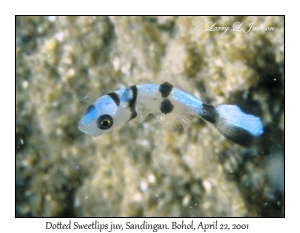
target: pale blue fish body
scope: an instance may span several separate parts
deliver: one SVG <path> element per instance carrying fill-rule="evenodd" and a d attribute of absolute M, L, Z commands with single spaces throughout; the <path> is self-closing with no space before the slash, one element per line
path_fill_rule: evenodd
<path fill-rule="evenodd" d="M 78 128 L 83 132 L 93 136 L 98 136 L 113 129 L 116 126 L 124 124 L 129 121 L 136 118 L 144 118 L 150 113 L 159 116 L 174 116 L 174 119 L 182 119 L 186 116 L 195 116 L 200 117 L 216 126 L 221 133 L 231 140 L 243 146 L 250 146 L 255 139 L 262 135 L 263 131 L 263 125 L 260 117 L 246 113 L 238 105 L 219 105 L 216 107 L 203 103 L 200 99 L 189 93 L 173 87 L 170 83 L 166 82 L 160 85 L 158 84 L 147 84 L 137 85 L 115 91 L 102 96 L 93 104 L 88 107 L 84 115 L 80 121 Z"/>

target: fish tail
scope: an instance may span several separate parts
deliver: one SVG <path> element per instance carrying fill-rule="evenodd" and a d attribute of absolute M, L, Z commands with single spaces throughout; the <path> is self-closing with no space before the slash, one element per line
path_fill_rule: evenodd
<path fill-rule="evenodd" d="M 263 125 L 260 117 L 254 115 L 246 112 L 242 110 L 239 106 L 235 105 L 219 105 L 215 107 L 211 105 L 203 104 L 203 112 L 201 115 L 201 117 L 216 126 L 219 131 L 226 137 L 230 140 L 240 145 L 247 147 L 251 146 L 255 140 L 263 134 Z"/>

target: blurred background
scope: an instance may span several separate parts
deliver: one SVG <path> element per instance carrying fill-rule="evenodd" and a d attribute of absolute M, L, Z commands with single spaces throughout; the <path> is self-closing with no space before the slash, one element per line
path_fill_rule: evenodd
<path fill-rule="evenodd" d="M 166 216 L 193 217 L 284 217 L 284 16 L 225 16 L 196 17 L 176 16 L 113 17 L 103 16 L 66 17 L 54 16 L 18 16 L 16 20 L 16 217 L 29 217 L 129 216 L 152 217 Z M 183 127 L 172 129 L 162 127 L 155 117 L 150 116 L 143 122 L 133 121 L 97 138 L 86 135 L 78 130 L 77 125 L 87 106 L 102 95 L 120 88 L 143 83 L 162 83 L 166 81 L 181 85 L 190 92 L 201 97 L 206 103 L 214 105 L 225 103 L 237 104 L 256 111 L 262 118 L 265 128 L 265 133 L 252 148 L 244 148 L 229 141 L 211 125 L 198 118 L 193 118 Z M 240 31 L 230 31 L 237 26 Z"/>

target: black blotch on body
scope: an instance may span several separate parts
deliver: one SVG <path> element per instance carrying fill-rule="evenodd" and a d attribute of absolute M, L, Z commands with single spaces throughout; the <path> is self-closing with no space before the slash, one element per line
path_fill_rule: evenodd
<path fill-rule="evenodd" d="M 112 92 L 107 94 L 107 95 L 111 97 L 117 106 L 121 105 L 120 104 L 120 99 L 118 95 L 116 93 Z"/>
<path fill-rule="evenodd" d="M 167 114 L 171 112 L 172 112 L 172 111 L 174 107 L 174 106 L 169 99 L 164 99 L 161 103 L 160 110 L 162 113 Z"/>
<path fill-rule="evenodd" d="M 242 112 L 246 113 L 244 114 L 253 115 L 259 117 L 260 117 L 261 114 L 259 110 L 259 106 L 254 104 L 254 103 L 250 104 L 248 106 L 244 106 L 238 105 L 238 106 Z"/>
<path fill-rule="evenodd" d="M 128 107 L 130 108 L 131 114 L 130 119 L 127 121 L 131 121 L 130 120 L 135 118 L 137 115 L 136 108 L 135 110 L 135 105 L 137 98 L 138 90 L 136 86 L 137 85 L 135 85 L 131 87 L 132 94 L 132 98 L 129 102 Z"/>
<path fill-rule="evenodd" d="M 88 106 L 85 112 L 85 115 L 87 115 L 90 111 L 95 110 L 96 107 L 93 105 L 89 105 L 91 106 Z"/>
<path fill-rule="evenodd" d="M 250 147 L 253 143 L 256 138 L 256 137 L 244 129 L 239 127 L 225 126 L 220 126 L 216 126 L 221 129 L 221 133 L 225 136 L 230 140 L 242 146 L 246 147 Z"/>
<path fill-rule="evenodd" d="M 164 83 L 160 85 L 159 90 L 161 93 L 163 98 L 164 98 L 168 97 L 171 92 L 173 88 L 173 85 L 167 82 L 164 82 Z"/>
<path fill-rule="evenodd" d="M 214 106 L 206 104 L 203 104 L 203 115 L 201 115 L 202 118 L 213 124 L 215 124 L 216 123 L 218 118 L 218 114 Z"/>

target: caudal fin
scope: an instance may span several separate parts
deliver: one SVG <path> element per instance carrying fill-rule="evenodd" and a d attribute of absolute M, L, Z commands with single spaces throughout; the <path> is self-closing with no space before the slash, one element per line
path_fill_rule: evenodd
<path fill-rule="evenodd" d="M 239 106 L 235 105 L 218 105 L 216 108 L 210 105 L 203 104 L 203 110 L 204 114 L 202 117 L 206 120 L 210 122 L 215 125 L 222 134 L 232 141 L 243 146 L 248 147 L 252 145 L 254 140 L 263 134 L 263 125 L 260 117 L 250 114 L 244 112 Z"/>

